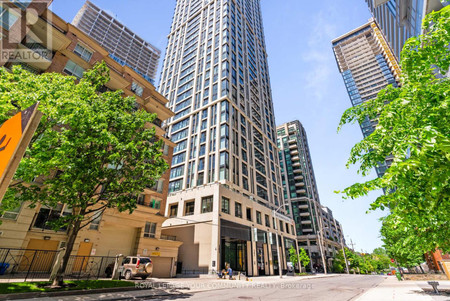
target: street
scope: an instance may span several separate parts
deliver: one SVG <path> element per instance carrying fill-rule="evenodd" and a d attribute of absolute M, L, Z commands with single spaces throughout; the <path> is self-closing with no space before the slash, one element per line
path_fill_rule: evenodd
<path fill-rule="evenodd" d="M 301 278 L 289 279 L 289 278 L 282 282 L 278 281 L 277 282 L 260 280 L 252 283 L 243 283 L 248 285 L 247 287 L 213 290 L 195 293 L 186 293 L 177 297 L 178 299 L 197 300 L 299 300 L 300 298 L 304 300 L 331 300 L 335 301 L 346 300 L 351 300 L 369 289 L 379 284 L 385 278 L 381 276 L 363 276 L 345 275 L 343 276 L 301 280 Z M 174 300 L 174 296 L 168 296 L 157 300 L 165 300 L 170 299 Z"/>
<path fill-rule="evenodd" d="M 279 278 L 266 277 L 254 278 L 252 282 L 234 281 L 226 281 L 228 280 L 209 282 L 208 280 L 194 279 L 181 282 L 175 282 L 168 285 L 176 288 L 171 291 L 176 295 L 146 297 L 138 298 L 141 300 L 248 300 L 298 300 L 301 298 L 305 300 L 331 300 L 336 301 L 353 299 L 360 295 L 369 289 L 376 286 L 386 278 L 379 276 L 339 275 L 339 276 L 320 278 L 310 278 L 302 279 L 301 277 L 291 278 L 284 278 L 281 282 Z"/>

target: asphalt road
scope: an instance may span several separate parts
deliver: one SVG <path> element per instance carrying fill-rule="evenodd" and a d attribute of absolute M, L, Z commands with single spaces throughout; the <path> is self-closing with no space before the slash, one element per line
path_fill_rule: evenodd
<path fill-rule="evenodd" d="M 340 301 L 356 299 L 359 295 L 383 281 L 384 277 L 380 276 L 342 275 L 341 276 L 324 278 L 298 280 L 300 277 L 292 278 L 286 278 L 285 281 L 271 281 L 245 282 L 238 286 L 240 287 L 226 288 L 217 287 L 207 291 L 199 292 L 190 292 L 180 293 L 164 297 L 143 298 L 139 300 L 211 300 L 215 301 L 224 300 L 238 300 L 242 301 L 247 300 L 305 300 L 309 301 L 322 300 Z"/>

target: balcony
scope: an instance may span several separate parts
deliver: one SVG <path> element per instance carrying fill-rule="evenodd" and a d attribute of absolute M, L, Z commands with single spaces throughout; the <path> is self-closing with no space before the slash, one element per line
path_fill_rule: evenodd
<path fill-rule="evenodd" d="M 301 167 L 300 162 L 296 162 L 291 165 L 294 167 L 300 167 L 300 165 Z"/>
<path fill-rule="evenodd" d="M 293 149 L 295 150 L 291 151 L 291 155 L 298 155 L 299 154 L 298 149 Z"/>
<path fill-rule="evenodd" d="M 46 48 L 42 44 L 36 43 L 30 43 L 22 44 L 21 42 L 15 50 L 12 58 L 16 60 L 27 64 L 36 69 L 44 71 L 48 69 L 52 63 L 52 59 L 53 55 L 52 51 Z"/>
<path fill-rule="evenodd" d="M 161 240 L 164 240 L 177 241 L 176 236 L 168 235 L 163 235 L 163 233 L 160 237 Z"/>
<path fill-rule="evenodd" d="M 305 178 L 301 175 L 297 175 L 293 177 L 295 178 L 293 179 L 298 180 L 302 180 Z"/>
<path fill-rule="evenodd" d="M 303 182 L 297 182 L 296 181 L 295 186 L 297 186 L 301 187 L 305 185 Z"/>
<path fill-rule="evenodd" d="M 304 189 L 299 189 L 295 191 L 298 193 L 302 193 L 302 194 L 306 193 L 306 190 Z"/>
<path fill-rule="evenodd" d="M 291 144 L 289 144 L 289 149 L 296 149 L 297 148 L 297 144 L 295 143 Z"/>
<path fill-rule="evenodd" d="M 298 161 L 301 159 L 297 156 L 294 156 L 290 158 L 292 159 L 290 160 L 294 161 Z"/>
<path fill-rule="evenodd" d="M 32 32 L 37 40 L 42 41 L 43 46 L 51 50 L 55 51 L 59 51 L 66 48 L 72 41 L 62 32 L 56 28 L 40 17 L 36 16 L 35 12 L 32 10 L 27 10 L 27 20 L 31 20 L 35 21 L 30 28 Z"/>
<path fill-rule="evenodd" d="M 293 172 L 296 174 L 300 173 L 301 175 L 302 171 L 301 168 L 297 168 L 299 167 L 295 168 L 294 167 Z"/>

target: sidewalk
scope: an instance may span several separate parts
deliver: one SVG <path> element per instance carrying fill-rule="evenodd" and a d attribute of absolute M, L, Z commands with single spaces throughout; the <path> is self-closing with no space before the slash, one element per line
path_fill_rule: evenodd
<path fill-rule="evenodd" d="M 387 276 L 386 279 L 377 286 L 369 290 L 357 298 L 356 301 L 377 301 L 381 300 L 410 301 L 418 301 L 449 300 L 448 295 L 444 294 L 440 295 L 436 295 L 429 292 L 431 286 L 427 284 L 427 281 L 398 281 L 396 277 L 391 276 Z M 439 283 L 438 290 L 450 290 L 450 281 L 438 281 Z M 422 289 L 423 288 L 428 291 L 426 292 Z"/>

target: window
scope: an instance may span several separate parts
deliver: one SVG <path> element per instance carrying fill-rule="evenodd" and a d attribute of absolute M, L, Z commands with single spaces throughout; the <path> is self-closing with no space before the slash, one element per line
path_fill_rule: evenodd
<path fill-rule="evenodd" d="M 210 196 L 202 198 L 202 202 L 201 213 L 205 213 L 212 212 L 213 210 L 213 196 Z"/>
<path fill-rule="evenodd" d="M 189 201 L 191 202 L 186 202 L 185 205 L 185 214 L 183 215 L 187 216 L 195 214 L 194 213 L 194 211 L 195 201 Z"/>
<path fill-rule="evenodd" d="M 22 205 L 19 205 L 18 207 L 11 210 L 5 211 L 0 217 L 0 218 L 5 219 L 16 220 L 20 212 Z"/>
<path fill-rule="evenodd" d="M 19 16 L 14 13 L 14 10 L 5 8 L 1 6 L 0 7 L 0 25 L 7 30 L 9 30 L 19 17 Z"/>
<path fill-rule="evenodd" d="M 286 222 L 286 233 L 290 234 L 289 233 L 289 226 Z"/>
<path fill-rule="evenodd" d="M 98 211 L 92 216 L 92 220 L 89 227 L 90 230 L 98 230 L 99 228 L 100 223 L 102 216 L 102 211 Z"/>
<path fill-rule="evenodd" d="M 133 81 L 131 87 L 131 91 L 135 93 L 136 95 L 141 96 L 142 96 L 143 92 L 143 90 L 144 88 L 137 83 Z"/>
<path fill-rule="evenodd" d="M 145 201 L 145 195 L 141 194 L 137 197 L 137 204 L 142 205 L 144 205 Z"/>
<path fill-rule="evenodd" d="M 248 221 L 252 221 L 252 209 L 250 208 L 246 208 L 246 217 Z"/>
<path fill-rule="evenodd" d="M 169 182 L 169 193 L 171 193 L 177 191 L 181 189 L 182 182 L 181 178 L 180 180 L 177 180 Z"/>
<path fill-rule="evenodd" d="M 280 232 L 283 232 L 284 231 L 283 224 L 283 223 L 280 219 L 279 223 L 280 227 Z"/>
<path fill-rule="evenodd" d="M 154 238 L 156 234 L 156 230 L 157 224 L 155 223 L 150 222 L 146 222 L 144 230 L 144 237 L 150 238 Z"/>
<path fill-rule="evenodd" d="M 22 9 L 24 9 L 33 1 L 31 0 L 10 0 L 13 2 L 19 7 Z"/>
<path fill-rule="evenodd" d="M 89 62 L 92 56 L 93 52 L 89 50 L 85 47 L 81 45 L 78 43 L 75 48 L 74 51 L 74 53 L 81 57 L 84 60 L 88 62 Z"/>
<path fill-rule="evenodd" d="M 242 218 L 242 206 L 241 204 L 236 202 L 235 205 L 235 216 L 241 218 Z"/>
<path fill-rule="evenodd" d="M 258 224 L 262 224 L 261 212 L 257 211 L 256 212 L 256 221 Z"/>
<path fill-rule="evenodd" d="M 178 204 L 173 204 L 175 205 L 172 205 L 168 208 L 170 208 L 169 211 L 169 217 L 176 217 L 178 213 Z"/>
<path fill-rule="evenodd" d="M 224 213 L 230 214 L 230 200 L 228 198 L 222 197 L 222 204 L 221 211 Z"/>
<path fill-rule="evenodd" d="M 152 208 L 156 209 L 160 209 L 161 203 L 161 201 L 159 200 L 152 199 L 150 202 L 149 207 Z"/>
<path fill-rule="evenodd" d="M 270 220 L 269 215 L 266 214 L 265 217 L 265 223 L 266 227 L 270 227 Z"/>
<path fill-rule="evenodd" d="M 72 209 L 67 206 L 64 207 L 62 204 L 58 204 L 58 205 L 53 208 L 52 208 L 45 206 L 41 206 L 40 210 L 35 219 L 35 221 L 33 227 L 35 228 L 46 229 L 50 230 L 52 228 L 50 223 L 58 219 L 62 216 L 69 215 L 72 213 Z M 65 231 L 67 227 L 63 227 L 58 230 L 61 231 Z"/>
<path fill-rule="evenodd" d="M 156 190 L 158 193 L 162 193 L 163 191 L 164 183 L 164 179 L 159 179 L 156 186 Z"/>
<path fill-rule="evenodd" d="M 82 77 L 85 70 L 81 67 L 72 61 L 70 60 L 69 59 L 63 71 L 64 72 L 69 75 L 77 77 L 79 79 Z"/>

